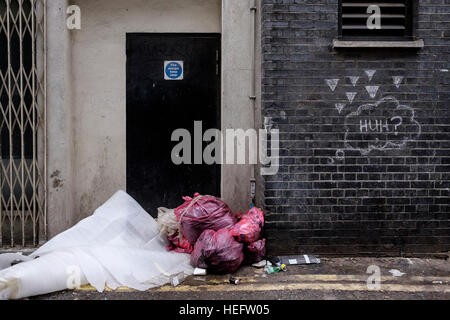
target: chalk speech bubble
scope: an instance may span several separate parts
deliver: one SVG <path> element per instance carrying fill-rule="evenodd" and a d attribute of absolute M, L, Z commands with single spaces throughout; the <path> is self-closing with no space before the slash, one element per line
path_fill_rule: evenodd
<path fill-rule="evenodd" d="M 372 104 L 366 104 L 359 107 L 357 111 L 350 114 L 346 117 L 345 122 L 346 133 L 345 136 L 345 144 L 348 149 L 359 150 L 361 154 L 366 155 L 375 150 L 403 149 L 408 142 L 418 138 L 421 134 L 421 125 L 415 120 L 415 110 L 407 106 L 401 105 L 398 100 L 391 96 L 388 96 Z"/>

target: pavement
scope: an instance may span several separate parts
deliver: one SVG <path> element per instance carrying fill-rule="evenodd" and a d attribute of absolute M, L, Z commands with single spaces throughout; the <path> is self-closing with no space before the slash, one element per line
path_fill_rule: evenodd
<path fill-rule="evenodd" d="M 75 291 L 65 291 L 32 298 L 36 300 L 245 300 L 389 300 L 450 300 L 450 261 L 443 259 L 390 258 L 322 258 L 321 264 L 297 266 L 288 266 L 288 272 L 268 275 L 263 270 L 250 267 L 243 267 L 233 276 L 241 280 L 240 284 L 236 285 L 229 284 L 229 275 L 221 276 L 214 275 L 202 276 L 190 276 L 181 284 L 176 287 L 169 285 L 144 292 L 140 292 L 126 288 L 121 288 L 115 291 L 108 290 L 99 294 L 94 288 L 87 286 Z M 380 287 L 376 287 L 376 283 L 377 270 L 380 271 Z M 400 276 L 393 276 L 389 270 L 397 270 L 404 274 Z M 373 271 L 367 274 L 368 268 Z"/>

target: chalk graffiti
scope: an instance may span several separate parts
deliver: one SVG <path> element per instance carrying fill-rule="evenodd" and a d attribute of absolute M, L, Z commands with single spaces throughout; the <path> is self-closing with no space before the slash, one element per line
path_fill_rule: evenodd
<path fill-rule="evenodd" d="M 370 119 L 360 120 L 360 131 L 361 133 L 366 132 L 376 132 L 380 133 L 387 132 L 394 132 L 396 136 L 397 134 L 398 136 L 398 128 L 403 122 L 403 118 L 401 117 L 396 116 L 391 118 L 390 121 L 394 123 L 394 120 L 398 120 L 399 122 L 395 124 L 393 123 L 388 123 L 388 119 L 382 120 L 374 119 Z M 390 128 L 392 124 L 393 128 Z"/>
<path fill-rule="evenodd" d="M 366 104 L 359 107 L 357 111 L 349 114 L 345 120 L 345 137 L 344 142 L 347 149 L 358 150 L 364 155 L 368 155 L 372 150 L 379 150 L 400 149 L 404 148 L 409 141 L 416 139 L 421 135 L 421 126 L 415 119 L 415 111 L 407 105 L 401 105 L 393 96 L 388 96 L 372 104 Z"/>
<path fill-rule="evenodd" d="M 372 81 L 373 78 L 377 71 L 378 70 L 366 70 L 365 72 L 369 79 L 369 81 Z"/>
<path fill-rule="evenodd" d="M 343 110 L 346 106 L 346 104 L 342 103 L 336 103 L 335 106 L 338 111 L 339 114 L 341 114 Z"/>
<path fill-rule="evenodd" d="M 329 87 L 333 93 L 336 89 L 336 87 L 337 87 L 340 80 L 341 79 L 327 79 L 326 82 Z"/>
<path fill-rule="evenodd" d="M 343 150 L 337 150 L 336 153 L 336 159 L 341 161 L 345 159 L 345 151 Z"/>
<path fill-rule="evenodd" d="M 350 81 L 353 86 L 353 87 L 357 87 L 356 86 L 360 78 L 359 76 L 350 76 L 347 78 L 351 80 Z"/>
<path fill-rule="evenodd" d="M 328 158 L 328 164 L 335 164 L 335 162 L 341 162 L 345 160 L 345 151 L 340 149 L 341 150 L 337 150 L 336 153 L 335 157 L 332 157 Z"/>
<path fill-rule="evenodd" d="M 392 79 L 393 77 L 393 81 L 394 85 L 398 88 L 396 89 L 400 88 L 401 83 L 403 82 L 404 78 L 403 76 L 393 76 Z"/>
<path fill-rule="evenodd" d="M 366 86 L 366 90 L 371 98 L 374 99 L 376 96 L 378 92 L 379 88 L 379 86 Z"/>
<path fill-rule="evenodd" d="M 347 98 L 350 103 L 351 104 L 352 104 L 354 100 L 357 95 L 357 92 L 347 92 L 346 94 Z"/>
<path fill-rule="evenodd" d="M 337 150 L 336 155 L 328 158 L 328 164 L 334 164 L 345 159 L 346 151 L 355 150 L 366 156 L 373 150 L 378 150 L 383 151 L 397 149 L 402 149 L 406 146 L 408 142 L 420 137 L 422 129 L 420 124 L 415 118 L 415 112 L 413 108 L 402 104 L 393 96 L 387 96 L 377 101 L 380 91 L 380 85 L 362 85 L 360 89 L 365 89 L 371 99 L 373 99 L 378 102 L 361 105 L 356 111 L 349 114 L 346 112 L 345 125 L 345 135 L 344 142 L 345 148 Z M 357 103 L 356 98 L 359 94 L 357 86 L 362 77 L 356 75 L 344 76 L 345 82 L 343 88 L 353 87 L 354 91 L 344 91 L 345 95 L 347 101 L 339 100 L 334 105 L 337 113 L 341 115 L 350 108 Z M 324 80 L 332 92 L 336 92 L 341 79 L 336 78 Z M 406 78 L 402 75 L 392 76 L 392 82 L 398 90 Z M 371 83 L 377 73 L 377 70 L 365 70 L 364 72 Z"/>

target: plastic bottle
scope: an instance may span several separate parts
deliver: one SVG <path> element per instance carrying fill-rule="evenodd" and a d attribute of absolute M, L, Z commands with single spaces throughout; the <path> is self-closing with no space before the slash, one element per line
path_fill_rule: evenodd
<path fill-rule="evenodd" d="M 281 270 L 281 268 L 277 266 L 267 266 L 266 265 L 265 270 L 268 274 L 272 274 L 279 273 Z"/>

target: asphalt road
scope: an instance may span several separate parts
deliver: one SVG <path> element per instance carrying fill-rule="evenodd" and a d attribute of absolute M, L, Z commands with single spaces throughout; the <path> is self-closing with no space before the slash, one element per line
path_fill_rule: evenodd
<path fill-rule="evenodd" d="M 67 291 L 31 298 L 41 300 L 370 300 L 374 299 L 381 300 L 450 300 L 450 261 L 435 259 L 371 258 L 336 258 L 334 259 L 322 259 L 322 263 L 317 265 L 297 266 L 289 266 L 288 271 L 283 273 L 268 275 L 263 270 L 250 267 L 242 268 L 233 276 L 242 280 L 239 285 L 229 285 L 229 276 L 213 276 L 199 277 L 191 276 L 178 287 L 168 286 L 153 289 L 145 292 L 139 292 L 124 288 L 115 292 L 109 291 L 99 293 L 89 286 L 76 291 Z M 370 290 L 367 285 L 367 280 L 373 274 L 367 274 L 368 266 L 379 266 L 381 273 L 380 290 Z M 401 271 L 404 275 L 400 277 L 393 276 L 389 271 L 393 269 Z"/>

